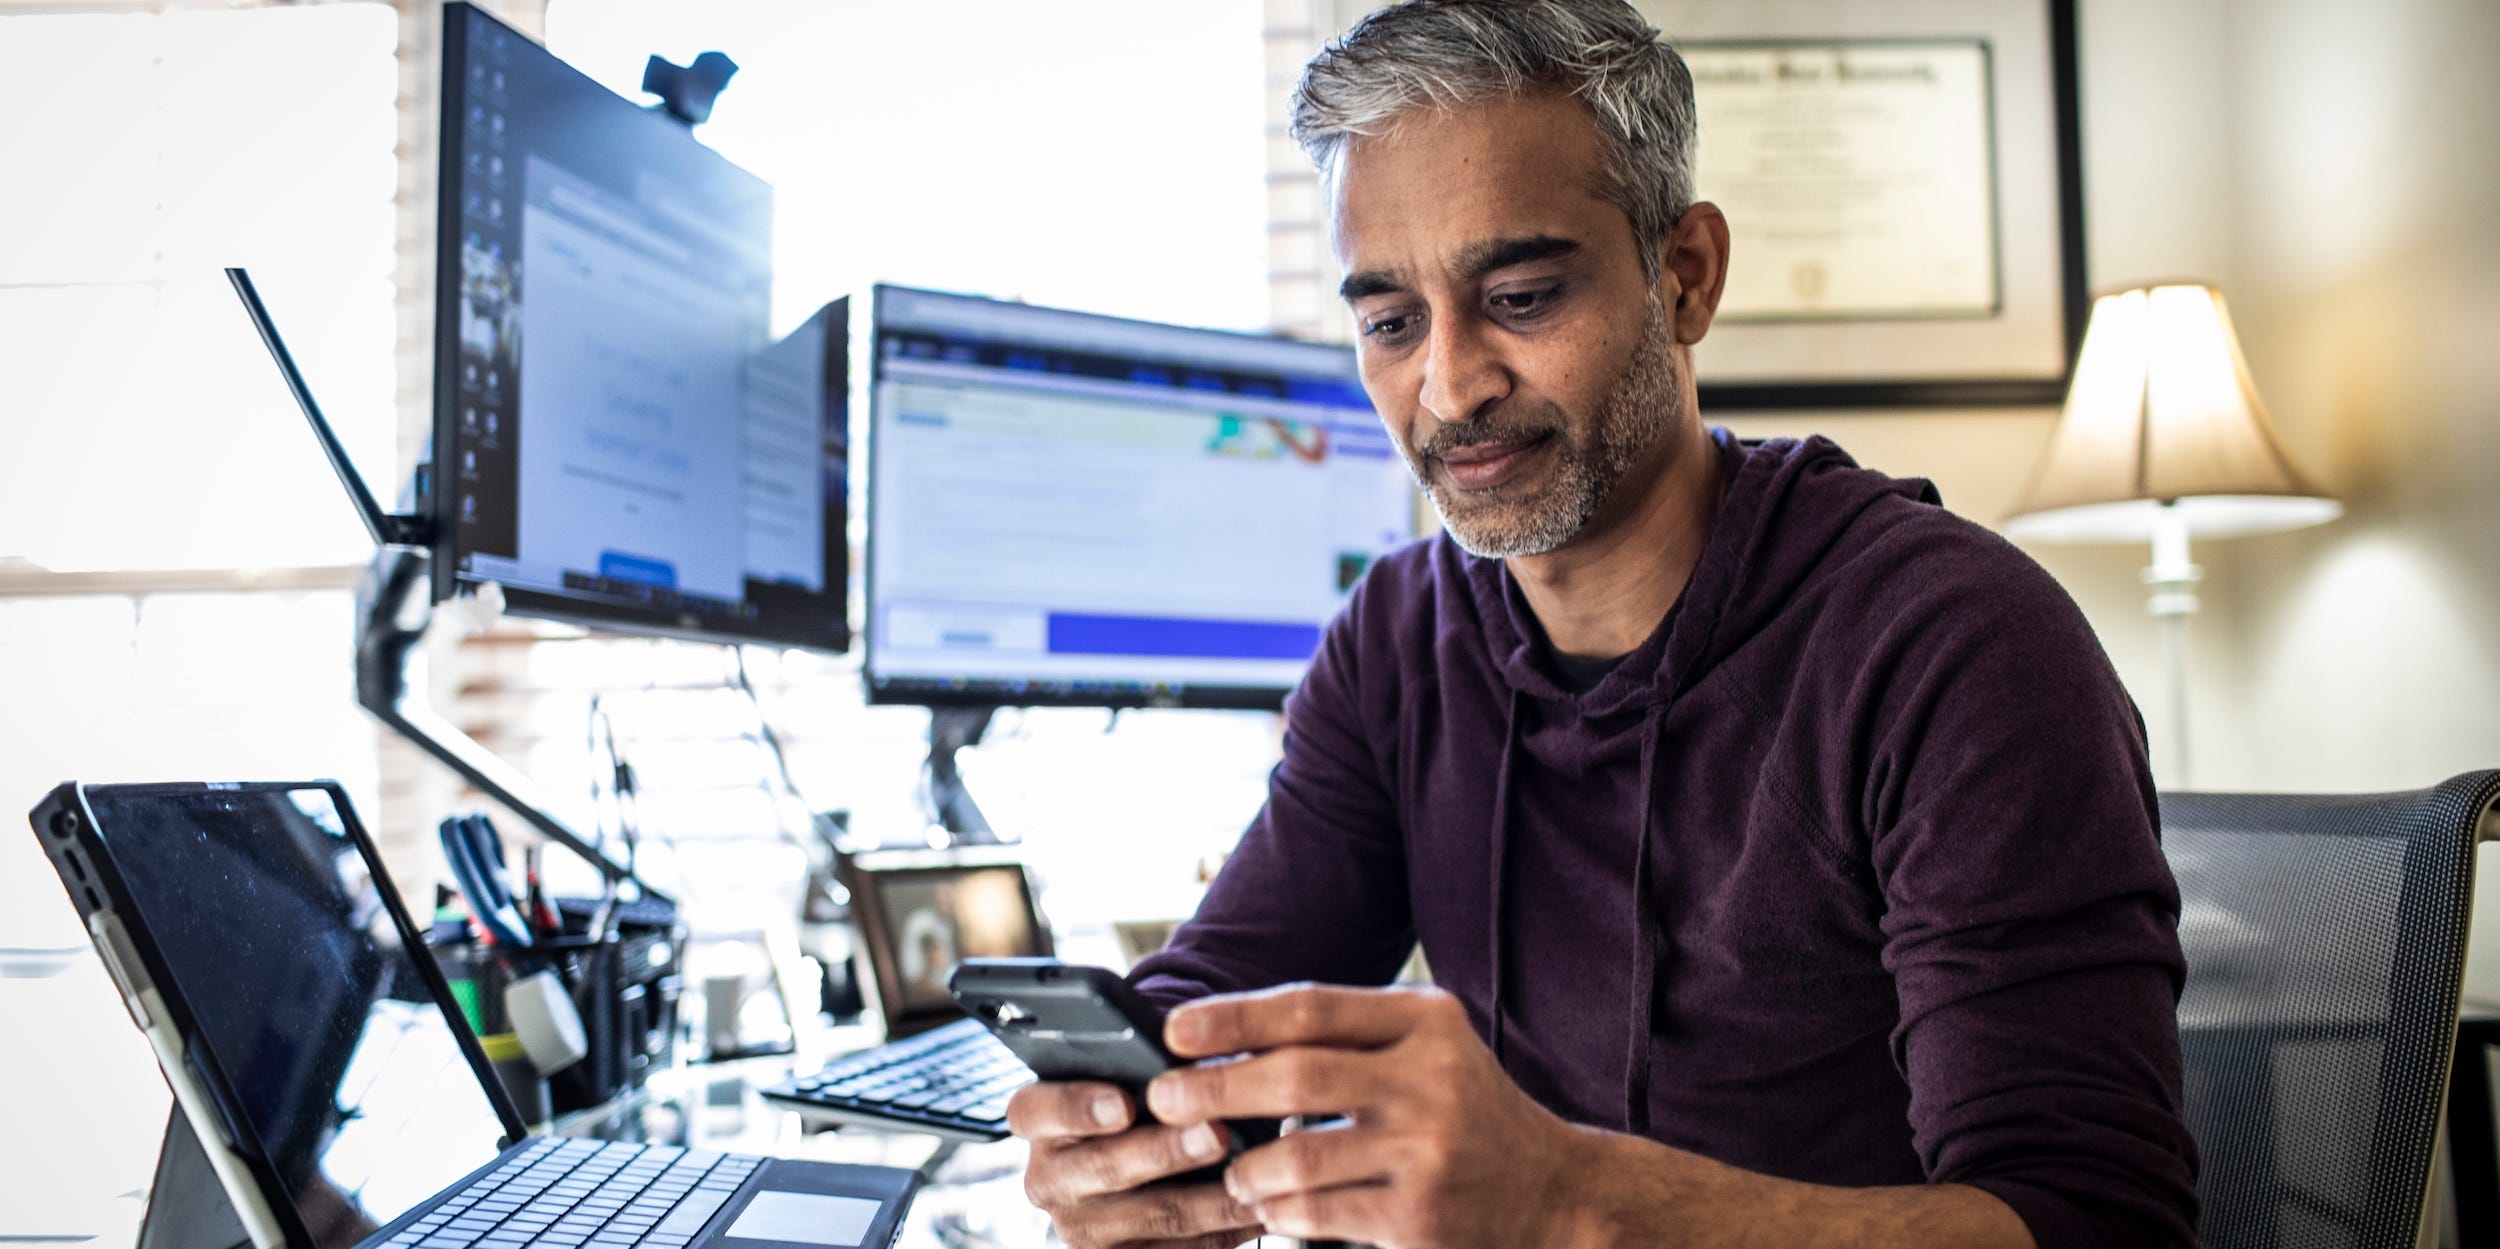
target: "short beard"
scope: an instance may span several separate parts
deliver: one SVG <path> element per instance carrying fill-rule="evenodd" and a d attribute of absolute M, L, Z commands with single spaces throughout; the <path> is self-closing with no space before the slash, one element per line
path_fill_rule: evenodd
<path fill-rule="evenodd" d="M 1484 559 L 1548 554 L 1575 539 L 1600 512 L 1629 471 L 1655 452 L 1681 415 L 1681 398 L 1663 306 L 1652 296 L 1639 342 L 1615 386 L 1603 399 L 1587 432 L 1577 437 L 1558 420 L 1515 420 L 1500 415 L 1445 428 L 1426 446 L 1406 451 L 1410 469 L 1426 490 L 1450 535 L 1464 550 Z M 1551 433 L 1551 472 L 1534 494 L 1513 494 L 1530 486 L 1505 484 L 1484 497 L 1469 498 L 1454 490 L 1435 470 L 1440 455 L 1451 448 L 1521 440 Z"/>

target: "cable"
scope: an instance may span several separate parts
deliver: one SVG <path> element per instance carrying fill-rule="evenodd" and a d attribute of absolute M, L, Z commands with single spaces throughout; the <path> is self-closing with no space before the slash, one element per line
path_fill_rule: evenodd
<path fill-rule="evenodd" d="M 744 695 L 754 710 L 762 741 L 774 764 L 785 791 L 811 813 L 814 808 L 795 779 L 780 735 L 774 728 L 758 691 L 749 674 L 745 645 L 731 644 L 729 648 L 733 656 L 735 685 Z"/>
<path fill-rule="evenodd" d="M 591 794 L 600 847 L 603 854 L 611 810 L 618 835 L 625 847 L 624 863 L 628 876 L 640 884 L 639 846 L 641 839 L 638 811 L 638 784 L 634 770 L 626 755 L 601 693 L 594 693 L 590 700 L 586 746 L 593 759 Z M 598 764 L 603 755 L 606 762 L 604 772 Z M 610 882 L 611 901 L 615 882 Z"/>
<path fill-rule="evenodd" d="M 734 660 L 734 685 L 745 697 L 754 712 L 761 742 L 771 760 L 784 792 L 807 815 L 811 834 L 815 832 L 816 808 L 796 781 L 781 736 L 775 729 L 758 690 L 749 673 L 745 645 L 731 643 L 728 648 Z M 820 857 L 831 852 L 830 845 L 819 848 L 820 836 L 801 837 L 792 832 L 785 821 L 779 821 L 784 836 L 799 846 L 812 868 L 821 867 Z"/>

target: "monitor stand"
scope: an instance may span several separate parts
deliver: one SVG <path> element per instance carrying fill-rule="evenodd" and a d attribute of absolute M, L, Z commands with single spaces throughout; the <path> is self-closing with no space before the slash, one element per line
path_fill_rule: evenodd
<path fill-rule="evenodd" d="M 942 830 L 949 845 L 1000 845 L 1004 840 L 993 829 L 964 784 L 955 760 L 958 750 L 979 743 L 997 707 L 993 706 L 945 706 L 931 708 L 930 740 L 931 750 L 927 765 L 928 801 L 937 829 Z"/>

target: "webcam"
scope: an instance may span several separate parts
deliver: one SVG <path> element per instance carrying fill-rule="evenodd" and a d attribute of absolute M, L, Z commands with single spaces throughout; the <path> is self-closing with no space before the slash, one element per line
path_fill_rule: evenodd
<path fill-rule="evenodd" d="M 660 97 L 661 103 L 653 107 L 690 128 L 706 122 L 720 93 L 740 68 L 730 57 L 716 50 L 700 53 L 689 65 L 681 67 L 659 56 L 651 56 L 647 62 L 641 90 Z"/>

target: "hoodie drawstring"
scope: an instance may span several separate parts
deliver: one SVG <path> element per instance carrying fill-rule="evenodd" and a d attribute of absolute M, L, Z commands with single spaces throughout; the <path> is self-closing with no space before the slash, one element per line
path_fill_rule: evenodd
<path fill-rule="evenodd" d="M 1624 1125 L 1629 1134 L 1647 1136 L 1652 1052 L 1649 1042 L 1655 1016 L 1657 966 L 1660 938 L 1648 878 L 1655 805 L 1653 786 L 1662 725 L 1669 704 L 1652 705 L 1644 717 L 1637 798 L 1640 809 L 1629 884 L 1632 895 L 1631 1005 L 1627 1042 Z M 1498 1066 L 1503 1063 L 1505 1038 L 1503 928 L 1509 795 L 1518 743 L 1522 693 L 1513 689 L 1509 703 L 1495 787 L 1489 857 L 1489 965 L 1490 969 L 1489 1046 Z"/>
<path fill-rule="evenodd" d="M 1656 801 L 1653 788 L 1661 726 L 1668 704 L 1652 705 L 1645 718 L 1637 793 L 1640 813 L 1630 881 L 1633 898 L 1632 1002 L 1625 1083 L 1625 1132 L 1646 1137 L 1649 1125 L 1652 1047 L 1650 1043 L 1657 991 L 1655 982 L 1660 936 L 1651 915 L 1652 893 L 1647 880 Z"/>
<path fill-rule="evenodd" d="M 1504 862 L 1508 836 L 1509 789 L 1518 739 L 1523 694 L 1514 687 L 1509 699 L 1493 800 L 1489 864 L 1489 964 L 1490 972 L 1489 1047 L 1498 1067 L 1503 1064 L 1504 1036 L 1504 976 L 1502 920 L 1504 913 Z"/>

